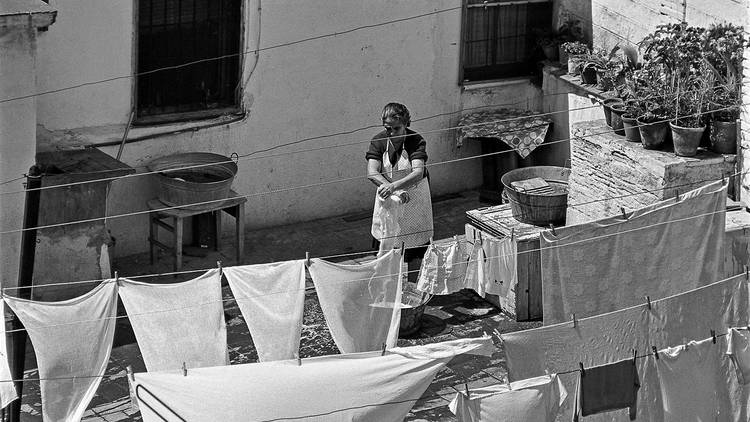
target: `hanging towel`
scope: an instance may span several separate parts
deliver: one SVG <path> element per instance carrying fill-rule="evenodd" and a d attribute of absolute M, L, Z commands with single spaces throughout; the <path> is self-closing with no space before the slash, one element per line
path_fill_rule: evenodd
<path fill-rule="evenodd" d="M 575 327 L 569 322 L 501 335 L 507 358 L 509 378 L 513 381 L 551 373 L 558 373 L 567 390 L 572 392 L 577 382 L 576 374 L 559 374 L 576 368 L 581 361 L 586 368 L 619 361 L 631 356 L 634 347 L 640 355 L 650 352 L 652 345 L 682 344 L 687 339 L 702 338 L 712 329 L 723 330 L 730 326 L 745 325 L 748 318 L 748 297 L 747 284 L 742 275 L 681 294 L 651 302 L 651 309 L 645 304 L 598 316 L 578 319 Z M 637 414 L 637 420 L 660 422 L 663 411 L 661 405 L 658 379 L 651 359 L 637 359 L 641 384 Z M 586 418 L 586 422 L 590 420 L 606 420 L 629 421 L 627 412 L 621 410 Z M 572 418 L 572 411 L 567 410 L 565 419 Z"/>
<path fill-rule="evenodd" d="M 475 241 L 468 264 L 465 286 L 476 291 L 483 298 L 487 293 L 497 295 L 502 308 L 509 304 L 515 305 L 515 287 L 517 283 L 517 243 L 508 237 L 497 238 L 485 233 Z"/>
<path fill-rule="evenodd" d="M 181 368 L 183 363 L 189 368 L 223 365 L 228 364 L 227 336 L 223 308 L 219 269 L 212 269 L 199 277 L 185 282 L 169 284 L 152 284 L 123 279 L 119 279 L 120 287 L 119 293 L 136 337 L 147 371 L 153 371 Z"/>
<path fill-rule="evenodd" d="M 637 405 L 637 393 L 640 386 L 636 363 L 633 359 L 627 359 L 614 363 L 586 368 L 584 373 L 579 374 L 579 383 L 576 391 L 577 397 L 574 421 L 580 420 L 579 416 L 586 416 L 619 409 L 629 408 L 629 420 L 635 420 Z"/>
<path fill-rule="evenodd" d="M 400 250 L 393 249 L 376 259 L 363 264 L 337 264 L 317 259 L 312 259 L 309 269 L 325 319 L 335 342 L 341 353 L 351 353 L 376 350 L 381 350 L 383 342 L 389 347 L 395 346 L 399 329 L 402 289 L 401 265 L 403 258 Z"/>
<path fill-rule="evenodd" d="M 736 372 L 740 382 L 744 384 L 750 383 L 750 331 L 746 330 L 740 330 L 736 328 L 729 328 L 727 335 L 727 348 L 726 353 L 732 360 L 736 368 Z"/>
<path fill-rule="evenodd" d="M 510 422 L 554 422 L 560 408 L 566 400 L 567 393 L 564 387 L 556 375 L 545 375 L 539 377 L 513 382 L 510 386 L 498 384 L 472 389 L 470 399 L 462 392 L 457 394 L 449 405 L 449 409 L 457 416 L 458 422 L 493 422 L 497 421 Z"/>
<path fill-rule="evenodd" d="M 402 200 L 399 195 L 405 191 L 399 191 L 384 199 L 376 194 L 371 231 L 372 236 L 379 241 L 378 257 L 391 249 L 396 245 L 397 238 L 400 233 L 400 226 L 399 221 L 403 218 L 404 212 L 404 208 Z"/>
<path fill-rule="evenodd" d="M 223 270 L 236 301 L 249 328 L 260 361 L 291 359 L 297 356 L 301 334 L 305 289 L 305 274 L 304 259 L 277 263 L 229 267 Z"/>
<path fill-rule="evenodd" d="M 726 184 L 716 182 L 686 193 L 679 198 L 659 202 L 633 212 L 626 220 L 618 216 L 580 225 L 556 228 L 556 236 L 549 231 L 540 232 L 544 325 L 567 321 L 573 312 L 580 318 L 609 312 L 642 303 L 646 294 L 653 300 L 684 292 L 723 278 L 723 257 L 725 230 Z"/>
<path fill-rule="evenodd" d="M 83 296 L 59 302 L 37 302 L 5 296 L 5 301 L 22 322 L 31 340 L 36 356 L 40 380 L 43 420 L 48 421 L 58 421 L 75 422 L 79 421 L 94 395 L 106 370 L 112 346 L 116 322 L 117 302 L 117 284 L 112 280 L 107 280 Z"/>
<path fill-rule="evenodd" d="M 715 344 L 711 338 L 700 341 L 691 341 L 685 346 L 670 347 L 659 351 L 659 359 L 654 359 L 660 383 L 664 412 L 664 422 L 673 422 L 732 421 L 732 414 L 726 380 L 723 374 L 721 359 L 725 345 Z"/>
<path fill-rule="evenodd" d="M 7 351 L 5 323 L 5 303 L 0 299 L 0 315 L 3 319 L 2 330 L 0 333 L 0 380 L 9 380 L 13 379 L 9 366 L 8 354 Z M 0 384 L 0 407 L 4 408 L 18 398 L 14 383 L 10 381 L 2 381 Z"/>
<path fill-rule="evenodd" d="M 428 350 L 418 346 L 391 349 L 382 357 L 380 351 L 343 355 L 333 355 L 303 359 L 300 366 L 296 360 L 266 362 L 189 370 L 186 377 L 179 371 L 135 373 L 135 387 L 144 421 L 202 421 L 245 422 L 279 420 L 381 422 L 401 421 L 427 388 L 436 374 L 454 356 L 460 353 L 477 353 L 489 356 L 494 348 L 490 336 L 473 339 L 465 339 L 432 345 Z"/>
<path fill-rule="evenodd" d="M 462 240 L 455 240 L 447 243 L 434 243 L 429 245 L 422 262 L 417 285 L 418 290 L 435 295 L 447 295 L 463 289 L 470 252 L 467 249 L 468 243 Z"/>

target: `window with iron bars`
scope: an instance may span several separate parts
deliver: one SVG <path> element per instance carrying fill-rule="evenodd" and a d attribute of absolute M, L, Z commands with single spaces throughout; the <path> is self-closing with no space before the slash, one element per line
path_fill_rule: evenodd
<path fill-rule="evenodd" d="M 465 0 L 462 34 L 462 82 L 469 82 L 533 75 L 538 56 L 534 30 L 551 27 L 552 15 L 552 2 L 548 0 L 528 0 L 524 1 L 506 0 L 493 1 L 473 0 Z"/>
<path fill-rule="evenodd" d="M 137 123 L 147 124 L 155 122 L 188 120 L 198 118 L 212 117 L 237 111 L 240 78 L 241 0 L 138 0 L 137 47 Z"/>

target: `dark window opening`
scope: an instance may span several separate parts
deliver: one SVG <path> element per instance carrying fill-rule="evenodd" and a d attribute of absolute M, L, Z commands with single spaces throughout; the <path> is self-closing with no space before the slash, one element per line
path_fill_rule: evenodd
<path fill-rule="evenodd" d="M 240 66 L 241 0 L 139 0 L 138 40 L 137 115 L 140 122 L 148 121 L 151 116 L 172 116 L 171 120 L 178 120 L 181 113 L 190 113 L 194 116 L 200 111 L 218 111 L 237 106 L 237 94 Z M 171 66 L 181 66 L 173 69 L 148 72 Z M 188 63 L 205 60 L 195 64 Z"/>
<path fill-rule="evenodd" d="M 535 71 L 538 49 L 535 43 L 534 29 L 547 28 L 551 26 L 552 18 L 552 5 L 550 1 L 508 2 L 511 0 L 493 1 L 485 4 L 483 0 L 468 0 L 464 12 L 463 45 L 462 64 L 464 81 L 476 81 L 532 75 Z"/>

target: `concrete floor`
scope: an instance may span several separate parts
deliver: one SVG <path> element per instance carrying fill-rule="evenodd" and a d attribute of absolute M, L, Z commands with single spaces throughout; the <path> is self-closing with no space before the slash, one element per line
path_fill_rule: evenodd
<path fill-rule="evenodd" d="M 308 250 L 314 258 L 366 251 L 371 247 L 370 227 L 371 213 L 361 213 L 278 227 L 246 231 L 244 265 L 303 258 Z M 398 346 L 414 345 L 491 334 L 496 330 L 501 333 L 540 326 L 538 322 L 517 323 L 472 292 L 465 290 L 451 295 L 433 297 L 426 308 L 418 332 L 399 340 Z M 469 355 L 456 357 L 446 369 L 440 372 L 405 420 L 412 421 L 451 421 L 455 419 L 446 406 L 458 389 L 463 391 L 464 385 L 475 386 L 505 382 L 507 371 L 504 353 L 498 339 L 494 338 L 498 350 L 489 358 Z M 118 319 L 116 342 L 106 374 L 84 417 L 83 421 L 141 421 L 138 410 L 131 408 L 125 368 L 130 365 L 137 372 L 146 370 L 126 318 Z M 480 202 L 478 192 L 468 191 L 460 194 L 435 198 L 433 204 L 435 240 L 463 234 L 467 210 L 489 205 Z M 306 296 L 300 354 L 305 357 L 338 353 L 325 323 L 315 293 L 311 289 Z M 227 322 L 229 351 L 232 364 L 257 362 L 257 355 L 246 325 L 229 289 L 226 285 L 223 290 Z M 164 255 L 154 265 L 150 265 L 148 253 L 116 259 L 113 265 L 121 277 L 172 272 L 172 260 Z M 183 270 L 212 268 L 220 259 L 224 266 L 234 265 L 235 250 L 230 237 L 224 237 L 221 251 L 201 251 L 202 256 L 185 256 Z M 22 400 L 22 421 L 41 421 L 41 404 L 38 381 L 25 382 Z M 185 275 L 151 278 L 152 282 L 174 282 L 194 278 L 198 273 Z M 334 260 L 355 262 L 373 258 L 371 252 L 335 258 Z M 26 369 L 25 378 L 38 378 L 37 369 Z M 32 354 L 26 368 L 35 368 Z"/>

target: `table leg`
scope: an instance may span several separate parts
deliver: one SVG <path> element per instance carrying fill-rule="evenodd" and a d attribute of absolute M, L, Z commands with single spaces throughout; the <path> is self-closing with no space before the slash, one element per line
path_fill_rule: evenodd
<path fill-rule="evenodd" d="M 244 203 L 242 203 L 237 205 L 235 217 L 236 221 L 236 239 L 237 243 L 236 247 L 237 253 L 237 265 L 241 265 L 243 261 L 244 257 L 244 212 L 245 210 Z"/>
<path fill-rule="evenodd" d="M 157 241 L 157 237 L 158 229 L 154 220 L 154 219 L 158 217 L 156 213 L 149 213 L 149 241 L 150 263 L 152 266 L 155 262 L 155 245 L 154 241 Z"/>
<path fill-rule="evenodd" d="M 173 221 L 175 234 L 174 239 L 174 253 L 175 257 L 174 268 L 175 271 L 180 271 L 182 267 L 182 256 L 183 234 L 183 229 L 182 218 L 178 217 L 173 217 Z"/>
<path fill-rule="evenodd" d="M 221 232 L 221 220 L 222 210 L 217 210 L 212 212 L 215 217 L 214 219 L 215 223 L 215 237 L 214 248 L 217 252 L 220 248 Z"/>

